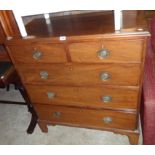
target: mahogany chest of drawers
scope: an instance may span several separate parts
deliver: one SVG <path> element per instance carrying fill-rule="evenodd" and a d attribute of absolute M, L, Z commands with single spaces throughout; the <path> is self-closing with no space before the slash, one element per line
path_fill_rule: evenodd
<path fill-rule="evenodd" d="M 108 33 L 96 34 L 92 33 L 95 27 L 88 29 L 90 31 L 82 31 L 80 28 L 87 22 L 83 22 L 78 28 L 85 34 L 71 35 L 68 30 L 65 35 L 65 40 L 61 40 L 57 34 L 49 37 L 30 37 L 22 39 L 13 39 L 8 41 L 8 45 L 9 53 L 14 64 L 28 93 L 30 99 L 38 115 L 39 119 L 38 124 L 43 132 L 48 132 L 47 125 L 57 125 L 55 124 L 91 128 L 111 131 L 127 135 L 129 137 L 130 143 L 137 144 L 139 135 L 139 114 L 140 100 L 142 85 L 143 69 L 144 65 L 146 45 L 149 34 L 148 32 L 120 33 Z M 82 17 L 80 14 L 77 22 L 79 22 L 81 18 L 86 20 L 88 18 L 94 20 L 94 17 Z M 54 22 L 59 22 L 55 18 Z M 107 29 L 111 32 L 112 28 Z M 104 17 L 101 13 L 97 17 L 102 15 Z M 59 19 L 63 21 L 65 19 Z"/>

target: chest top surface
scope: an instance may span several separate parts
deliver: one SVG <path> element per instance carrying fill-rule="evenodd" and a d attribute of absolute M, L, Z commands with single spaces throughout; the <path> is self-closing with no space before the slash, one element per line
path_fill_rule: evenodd
<path fill-rule="evenodd" d="M 91 12 L 79 14 L 66 15 L 60 16 L 52 16 L 52 14 L 50 14 L 49 18 L 45 19 L 43 15 L 38 16 L 28 17 L 26 18 L 30 21 L 25 24 L 25 25 L 28 36 L 22 39 L 30 40 L 32 39 L 45 38 L 58 38 L 61 36 L 65 36 L 69 38 L 71 37 L 92 36 L 111 36 L 134 35 L 149 35 L 148 29 L 147 26 L 147 22 L 145 19 L 144 11 L 122 11 L 122 19 L 121 30 L 117 32 L 115 30 L 114 25 L 114 11 L 98 11 L 96 12 Z"/>

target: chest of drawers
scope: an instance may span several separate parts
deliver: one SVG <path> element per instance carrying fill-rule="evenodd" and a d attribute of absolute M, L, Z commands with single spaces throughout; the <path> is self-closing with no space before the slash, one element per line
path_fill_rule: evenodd
<path fill-rule="evenodd" d="M 60 40 L 59 36 L 54 36 L 46 38 L 40 37 L 21 39 L 13 39 L 8 42 L 9 53 L 14 64 L 28 93 L 30 99 L 39 117 L 38 124 L 43 132 L 48 132 L 47 125 L 54 125 L 58 124 L 72 126 L 91 128 L 110 131 L 127 135 L 129 137 L 130 143 L 134 144 L 138 143 L 139 132 L 138 128 L 139 124 L 139 113 L 140 101 L 145 53 L 148 35 L 148 32 L 138 32 L 136 33 L 118 33 L 81 35 L 67 36 L 65 40 Z"/>

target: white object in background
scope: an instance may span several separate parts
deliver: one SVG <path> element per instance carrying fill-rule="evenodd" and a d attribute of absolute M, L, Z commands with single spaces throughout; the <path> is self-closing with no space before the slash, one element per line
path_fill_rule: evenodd
<path fill-rule="evenodd" d="M 114 19 L 115 27 L 115 31 L 120 31 L 122 27 L 122 10 L 114 10 Z"/>
<path fill-rule="evenodd" d="M 61 8 L 59 3 L 56 2 L 54 6 L 51 6 L 47 3 L 44 4 L 41 10 L 39 9 L 30 8 L 28 9 L 20 9 L 18 6 L 20 5 L 14 5 L 14 8 L 12 9 L 17 23 L 21 34 L 23 36 L 21 37 L 26 37 L 27 35 L 27 34 L 24 23 L 23 22 L 22 17 L 27 16 L 35 15 L 40 14 L 44 14 L 45 19 L 47 18 L 46 22 L 47 21 L 50 25 L 49 19 L 48 21 L 48 16 L 47 14 L 49 13 L 63 11 L 68 11 L 62 7 L 63 8 Z M 29 2 L 28 4 L 26 0 L 21 2 L 24 2 L 25 8 L 26 6 L 29 7 L 26 5 L 29 5 Z M 67 3 L 64 0 L 65 4 Z"/>
<path fill-rule="evenodd" d="M 51 24 L 50 17 L 49 13 L 45 13 L 47 14 L 44 14 L 44 17 L 46 21 L 46 24 L 49 25 Z"/>
<path fill-rule="evenodd" d="M 14 15 L 19 28 L 20 32 L 22 36 L 22 37 L 26 37 L 27 35 L 27 34 L 24 23 L 23 22 L 22 17 L 18 11 L 13 10 Z"/>
<path fill-rule="evenodd" d="M 49 19 L 50 17 L 49 13 L 45 13 L 44 15 L 45 19 Z"/>

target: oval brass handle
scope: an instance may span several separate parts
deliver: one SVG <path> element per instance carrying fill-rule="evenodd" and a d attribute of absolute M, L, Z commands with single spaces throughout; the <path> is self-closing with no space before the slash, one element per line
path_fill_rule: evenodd
<path fill-rule="evenodd" d="M 33 53 L 33 58 L 37 60 L 41 59 L 41 58 L 43 55 L 44 54 L 40 51 L 35 50 Z"/>
<path fill-rule="evenodd" d="M 54 117 L 59 118 L 61 116 L 61 112 L 54 112 L 53 115 Z"/>
<path fill-rule="evenodd" d="M 110 96 L 103 96 L 102 99 L 103 102 L 106 103 L 111 102 L 112 101 L 112 97 Z"/>
<path fill-rule="evenodd" d="M 41 79 L 48 79 L 48 75 L 49 76 L 47 71 L 40 71 L 40 75 Z"/>
<path fill-rule="evenodd" d="M 107 72 L 102 72 L 100 76 L 101 80 L 104 80 L 105 81 L 109 79 L 110 78 L 110 74 Z"/>
<path fill-rule="evenodd" d="M 112 122 L 112 118 L 110 117 L 104 117 L 103 120 L 104 123 L 111 123 Z"/>
<path fill-rule="evenodd" d="M 47 95 L 49 99 L 52 99 L 57 95 L 53 92 L 47 92 Z"/>
<path fill-rule="evenodd" d="M 108 57 L 110 52 L 106 49 L 101 49 L 101 50 L 97 52 L 98 57 L 102 59 L 106 58 L 107 57 Z"/>

